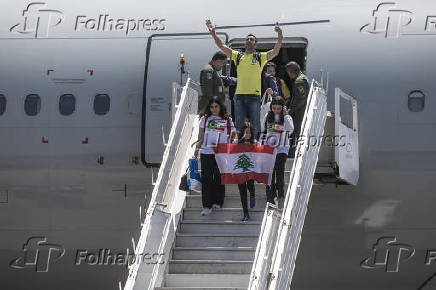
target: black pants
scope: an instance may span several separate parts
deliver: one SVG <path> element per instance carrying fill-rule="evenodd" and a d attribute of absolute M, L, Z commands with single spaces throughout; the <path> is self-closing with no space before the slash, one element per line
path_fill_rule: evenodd
<path fill-rule="evenodd" d="M 225 186 L 221 182 L 221 175 L 215 159 L 215 154 L 200 154 L 201 168 L 202 195 L 202 203 L 204 208 L 212 208 L 212 204 L 217 204 L 223 206 L 224 199 L 225 195 Z"/>
<path fill-rule="evenodd" d="M 293 120 L 294 128 L 294 130 L 290 137 L 291 140 L 290 143 L 289 157 L 294 158 L 295 156 L 295 151 L 298 144 L 301 133 L 301 127 L 306 107 L 304 105 L 304 107 L 293 113 L 291 116 Z"/>
<path fill-rule="evenodd" d="M 272 176 L 271 186 L 266 185 L 266 188 L 267 202 L 274 203 L 274 199 L 276 195 L 276 190 L 278 194 L 278 197 L 284 197 L 284 177 L 285 163 L 287 158 L 287 154 L 283 153 L 278 153 L 276 157 L 274 168 Z"/>
<path fill-rule="evenodd" d="M 239 191 L 242 205 L 244 214 L 247 214 L 248 212 L 247 193 L 247 188 L 250 193 L 250 197 L 251 196 L 255 195 L 254 180 L 248 180 L 247 182 L 240 184 L 238 184 Z"/>

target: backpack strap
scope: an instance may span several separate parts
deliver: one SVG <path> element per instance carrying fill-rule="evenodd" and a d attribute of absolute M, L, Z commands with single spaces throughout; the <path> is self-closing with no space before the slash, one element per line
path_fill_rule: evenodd
<path fill-rule="evenodd" d="M 203 125 L 205 130 L 206 130 L 206 126 L 208 118 L 207 114 L 206 116 L 205 114 L 204 124 L 205 125 Z"/>
<path fill-rule="evenodd" d="M 230 118 L 227 118 L 227 133 L 230 137 L 231 129 Z"/>
<path fill-rule="evenodd" d="M 238 66 L 243 55 L 241 52 L 238 52 L 236 62 L 236 66 Z"/>
<path fill-rule="evenodd" d="M 254 56 L 258 62 L 258 63 L 261 68 L 261 54 L 257 52 L 256 53 L 255 51 Z"/>
<path fill-rule="evenodd" d="M 258 63 L 260 67 L 261 65 L 261 54 L 257 52 L 254 52 L 253 56 L 256 60 Z M 238 51 L 236 62 L 236 66 L 238 66 L 243 55 L 243 53 L 239 52 Z"/>

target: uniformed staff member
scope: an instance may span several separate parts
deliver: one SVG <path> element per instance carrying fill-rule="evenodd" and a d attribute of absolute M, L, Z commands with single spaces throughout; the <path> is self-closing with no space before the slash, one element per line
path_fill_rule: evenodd
<path fill-rule="evenodd" d="M 261 73 L 264 66 L 268 60 L 271 60 L 278 55 L 281 47 L 283 37 L 281 28 L 276 24 L 274 30 L 278 33 L 278 38 L 274 48 L 266 52 L 256 52 L 257 41 L 256 37 L 252 34 L 247 35 L 245 45 L 245 52 L 243 53 L 232 49 L 225 45 L 220 37 L 216 35 L 215 27 L 210 20 L 206 20 L 206 25 L 217 46 L 235 63 L 237 70 L 237 75 L 238 79 L 236 89 L 234 100 L 235 120 L 236 129 L 240 132 L 245 123 L 245 119 L 248 115 L 249 120 L 253 127 L 255 138 L 260 130 L 261 86 Z"/>
<path fill-rule="evenodd" d="M 203 112 L 210 99 L 215 96 L 219 99 L 221 103 L 225 104 L 225 95 L 224 91 L 223 82 L 219 74 L 218 73 L 223 67 L 226 63 L 227 56 L 223 52 L 219 51 L 214 54 L 211 61 L 204 67 L 200 74 L 200 81 L 202 94 L 199 98 L 198 103 L 198 112 L 201 113 Z"/>
<path fill-rule="evenodd" d="M 287 106 L 294 123 L 294 131 L 292 135 L 292 144 L 291 148 L 289 152 L 289 156 L 293 158 L 295 154 L 296 146 L 300 136 L 301 126 L 304 115 L 305 112 L 310 85 L 309 79 L 302 73 L 299 65 L 295 62 L 291 61 L 286 66 L 286 70 L 292 82 L 292 89 L 291 98 L 288 103 Z"/>

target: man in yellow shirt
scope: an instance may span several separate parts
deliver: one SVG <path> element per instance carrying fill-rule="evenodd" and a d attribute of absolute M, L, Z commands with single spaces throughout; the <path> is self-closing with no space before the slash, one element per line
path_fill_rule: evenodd
<path fill-rule="evenodd" d="M 223 43 L 223 41 L 217 35 L 215 31 L 215 27 L 209 19 L 205 21 L 210 33 L 214 39 L 217 46 L 229 57 L 234 61 L 237 68 L 237 74 L 238 80 L 234 99 L 235 119 L 236 128 L 239 130 L 243 127 L 245 119 L 247 115 L 254 130 L 254 134 L 256 137 L 260 130 L 261 84 L 261 75 L 264 65 L 278 55 L 281 47 L 283 37 L 281 29 L 277 24 L 274 29 L 278 34 L 278 39 L 273 49 L 266 52 L 255 52 L 257 41 L 256 37 L 252 34 L 247 35 L 246 40 L 244 53 L 233 50 Z"/>

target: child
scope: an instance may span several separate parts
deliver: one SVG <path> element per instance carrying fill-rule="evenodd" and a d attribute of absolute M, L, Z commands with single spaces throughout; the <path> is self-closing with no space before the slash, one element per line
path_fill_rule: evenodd
<path fill-rule="evenodd" d="M 272 100 L 270 107 L 270 111 L 265 115 L 264 121 L 261 125 L 261 132 L 266 133 L 265 144 L 273 146 L 277 146 L 276 157 L 272 178 L 271 186 L 266 186 L 267 201 L 271 203 L 275 204 L 274 199 L 277 195 L 279 198 L 284 197 L 284 172 L 285 164 L 289 148 L 289 137 L 294 129 L 292 117 L 287 114 L 287 110 L 284 105 L 284 101 L 282 97 L 277 97 Z M 276 194 L 276 190 L 278 194 Z"/>
<path fill-rule="evenodd" d="M 199 124 L 199 131 L 197 144 L 194 155 L 196 159 L 201 148 L 200 160 L 201 164 L 202 198 L 203 209 L 201 213 L 203 216 L 209 214 L 213 208 L 222 208 L 225 194 L 225 188 L 221 181 L 221 175 L 215 159 L 213 147 L 219 143 L 228 143 L 231 134 L 236 136 L 236 130 L 231 118 L 227 115 L 226 108 L 219 99 L 214 97 L 208 103 L 205 110 L 205 114 L 201 118 Z"/>
<path fill-rule="evenodd" d="M 248 221 L 250 217 L 249 216 L 247 202 L 247 187 L 250 194 L 250 208 L 253 208 L 255 205 L 255 195 L 254 180 L 250 180 L 238 185 L 241 201 L 243 209 L 243 217 L 240 221 Z M 253 132 L 253 128 L 248 121 L 242 128 L 239 140 L 239 143 L 252 144 L 256 143 Z"/>

